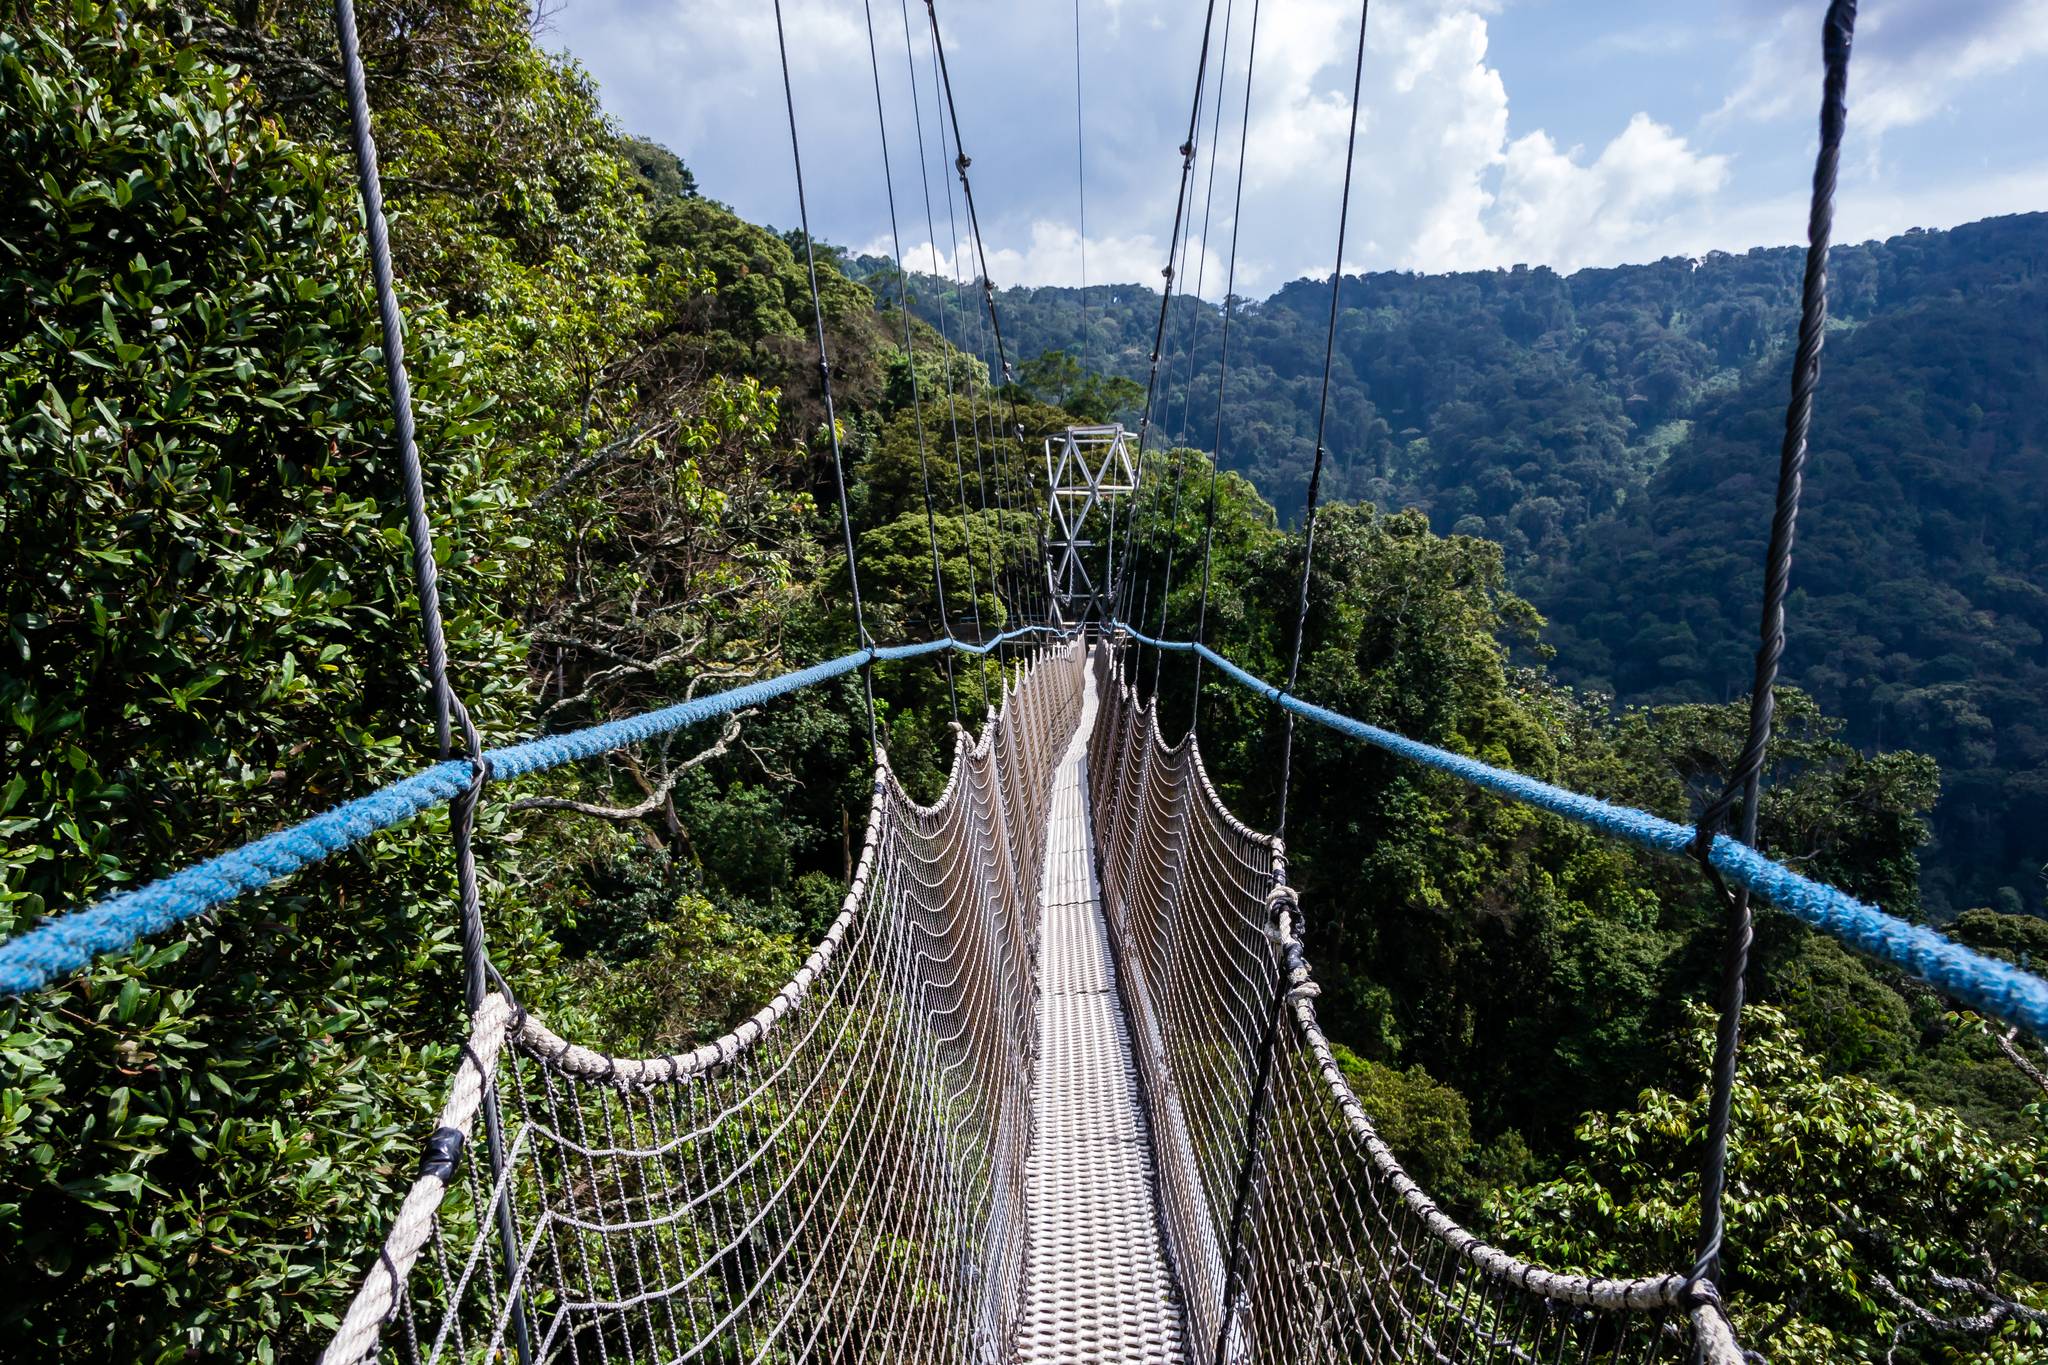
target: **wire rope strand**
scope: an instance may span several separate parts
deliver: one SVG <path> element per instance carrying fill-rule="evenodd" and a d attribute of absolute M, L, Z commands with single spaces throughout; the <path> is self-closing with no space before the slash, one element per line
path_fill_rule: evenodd
<path fill-rule="evenodd" d="M 1133 510 L 1127 521 L 1125 560 L 1129 559 L 1128 524 L 1135 521 L 1137 490 L 1142 488 L 1148 438 L 1175 276 L 1175 254 L 1181 241 L 1183 220 L 1190 205 L 1191 183 L 1213 31 L 1215 0 L 1207 0 L 1198 59 L 1197 75 L 1185 138 L 1180 146 L 1181 166 L 1174 220 L 1168 237 L 1169 259 L 1162 272 L 1161 303 L 1148 363 L 1146 394 L 1140 420 L 1134 473 Z M 1121 618 L 1128 600 L 1128 587 L 1118 573 L 1116 507 L 1111 502 L 1105 544 L 1105 587 L 1112 621 Z"/>
<path fill-rule="evenodd" d="M 444 759 L 450 753 L 452 697 L 431 530 L 425 499 L 423 472 L 416 439 L 416 424 L 403 345 L 404 321 L 396 294 L 377 152 L 373 133 L 353 0 L 334 0 L 334 20 L 341 52 L 352 143 L 379 316 L 387 382 L 427 658 L 429 685 L 435 715 L 437 751 Z"/>
<path fill-rule="evenodd" d="M 1306 629 L 1320 482 L 1326 455 L 1326 422 L 1343 272 L 1343 260 L 1354 166 L 1369 0 L 1362 0 L 1337 237 L 1336 258 L 1332 273 L 1326 345 L 1318 407 L 1315 449 L 1305 501 L 1303 561 L 1290 662 L 1285 689 L 1291 693 L 1297 685 Z M 1285 837 L 1294 735 L 1293 713 L 1284 713 L 1284 733 L 1275 836 Z"/>
<path fill-rule="evenodd" d="M 832 386 L 826 332 L 812 236 L 809 226 L 798 127 L 795 112 L 781 0 L 773 0 L 781 72 L 790 132 L 801 229 L 804 242 L 808 288 L 813 305 L 819 374 L 823 397 L 853 605 L 859 643 L 869 656 L 861 670 L 867 711 L 871 757 L 880 753 L 872 674 L 874 642 L 867 629 L 858 570 L 857 552 L 850 512 Z"/>
<path fill-rule="evenodd" d="M 988 268 L 985 245 L 968 171 L 972 162 L 965 149 L 940 26 L 936 10 L 936 0 L 925 0 L 945 103 L 945 111 L 953 132 L 954 161 L 969 222 L 969 231 L 980 273 L 980 287 L 986 308 L 1001 377 L 999 392 L 1008 394 L 1012 432 L 1021 459 L 1024 437 L 1022 425 L 1017 422 L 1014 376 L 1001 329 L 996 290 Z M 999 439 L 992 450 L 997 465 L 999 490 L 1007 483 L 1018 483 L 1014 473 L 1005 476 L 1002 447 Z M 1021 481 L 1025 488 L 1030 487 L 1028 473 Z M 1026 578 L 1035 585 L 1035 574 Z M 990 411 L 993 425 L 993 394 Z M 1041 614 L 1050 620 L 1049 609 Z"/>
<path fill-rule="evenodd" d="M 1089 340 L 1086 241 L 1086 192 L 1083 103 L 1083 50 L 1081 0 L 1073 0 L 1075 101 L 1075 132 L 1079 258 L 1080 264 L 1079 309 L 1081 321 L 1081 333 L 1077 358 L 1085 360 Z"/>
<path fill-rule="evenodd" d="M 1259 0 L 1253 0 L 1237 171 L 1231 222 L 1231 239 L 1219 339 L 1218 398 L 1211 470 L 1205 505 L 1202 551 L 1202 583 L 1194 643 L 1206 646 L 1206 622 L 1211 583 L 1213 530 L 1224 443 L 1224 419 L 1228 369 L 1230 326 L 1234 310 L 1234 285 L 1251 102 L 1260 9 Z M 1195 654 L 1189 732 L 1198 730 L 1204 658 L 1198 648 Z"/>
<path fill-rule="evenodd" d="M 892 247 L 899 291 L 899 306 L 903 318 L 904 350 L 917 438 L 923 502 L 927 524 L 934 592 L 941 630 L 949 641 L 952 637 L 932 493 L 926 435 L 917 380 L 911 311 L 895 197 L 886 118 L 871 2 L 862 0 L 868 42 L 892 238 Z M 953 722 L 958 725 L 960 716 L 951 650 L 944 655 L 950 709 Z"/>
<path fill-rule="evenodd" d="M 1752 903 L 1747 887 L 1728 888 L 1710 862 L 1713 843 L 1740 798 L 1740 840 L 1750 847 L 1757 845 L 1762 774 L 1773 723 L 1774 691 L 1786 642 L 1785 611 L 1814 400 L 1827 321 L 1827 254 L 1831 239 L 1840 150 L 1847 120 L 1847 80 L 1857 8 L 1855 0 L 1831 0 L 1822 25 L 1823 81 L 1818 148 L 1812 182 L 1799 330 L 1780 456 L 1776 497 L 1766 557 L 1764 592 L 1746 738 L 1731 779 L 1699 820 L 1692 850 L 1725 903 L 1728 932 L 1711 1084 L 1707 1151 L 1702 1169 L 1701 1228 L 1692 1282 L 1711 1281 L 1718 1271 L 1725 1226 L 1725 1187 L 1747 962 L 1753 938 Z"/>
<path fill-rule="evenodd" d="M 1227 0 L 1223 41 L 1217 67 L 1216 89 L 1208 148 L 1208 164 L 1201 232 L 1203 251 L 1195 266 L 1194 307 L 1190 312 L 1186 346 L 1187 368 L 1182 394 L 1182 410 L 1175 448 L 1186 448 L 1197 360 L 1197 340 L 1202 313 L 1202 293 L 1212 240 L 1214 190 L 1220 147 L 1220 132 L 1225 104 L 1223 93 L 1234 26 L 1234 0 Z M 1187 465 L 1184 458 L 1175 462 L 1166 548 L 1163 558 L 1158 635 L 1167 638 L 1175 556 L 1178 544 L 1182 490 Z M 1154 651 L 1151 691 L 1156 702 L 1162 677 L 1165 650 Z M 1182 245 L 1182 261 L 1187 260 L 1188 248 L 1185 236 Z"/>
<path fill-rule="evenodd" d="M 947 95 L 942 85 L 942 72 L 936 20 L 927 6 L 931 21 L 928 34 L 930 41 L 932 83 L 939 127 L 939 153 L 942 161 L 957 161 L 957 157 L 948 157 L 949 149 L 957 151 L 957 144 L 948 144 Z M 975 460 L 977 494 L 984 523 L 990 521 L 990 504 L 980 421 L 970 373 L 967 407 Z M 1014 577 L 996 555 L 1000 534 L 991 534 L 987 542 L 988 574 L 998 608 L 1005 609 L 1005 584 L 1010 584 L 1009 601 L 1015 603 Z M 942 175 L 948 212 L 952 267 L 956 297 L 966 294 L 967 285 L 962 273 L 960 235 L 954 206 L 953 183 Z M 974 356 L 985 363 L 988 352 L 981 313 L 977 310 L 972 313 L 976 337 Z M 998 669 L 1009 656 L 1008 646 L 1000 648 Z M 995 524 L 1000 527 L 999 514 Z"/>
<path fill-rule="evenodd" d="M 973 546 L 971 512 L 967 499 L 957 413 L 951 351 L 953 347 L 947 328 L 947 311 L 943 301 L 937 310 L 940 340 L 944 349 L 941 354 L 957 498 L 961 513 L 964 552 L 969 574 L 970 606 L 977 644 L 983 643 L 985 638 L 980 606 L 979 584 Z M 922 108 L 907 0 L 899 0 L 899 14 L 903 27 L 907 74 L 916 135 L 920 183 L 927 222 L 927 244 L 930 250 L 933 277 L 943 281 L 936 242 L 935 214 L 930 191 L 929 164 L 922 122 Z M 976 669 L 985 711 L 990 703 L 987 655 L 976 655 Z"/>
<path fill-rule="evenodd" d="M 451 718 L 459 719 L 474 773 L 468 786 L 451 801 L 451 843 L 456 869 L 465 1002 L 472 1015 L 482 1007 L 491 973 L 474 852 L 475 811 L 491 767 L 480 735 L 467 710 L 454 695 L 450 680 L 432 537 L 403 342 L 403 315 L 397 298 L 377 154 L 353 0 L 334 0 L 333 17 L 343 68 L 345 94 L 379 317 L 387 382 L 391 404 L 435 718 L 438 754 L 445 760 L 452 750 Z M 494 1178 L 503 1174 L 505 1160 L 495 1088 L 486 1087 L 483 1096 L 488 1158 Z M 509 1304 L 521 1365 L 532 1361 L 530 1331 L 523 1299 L 515 1293 Z M 510 1265 L 519 1258 L 518 1236 L 508 1210 L 500 1207 L 497 1227 L 501 1251 Z"/>

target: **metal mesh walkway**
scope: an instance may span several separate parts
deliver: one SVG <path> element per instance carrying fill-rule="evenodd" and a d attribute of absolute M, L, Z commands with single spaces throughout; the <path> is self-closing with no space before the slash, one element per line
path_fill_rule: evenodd
<path fill-rule="evenodd" d="M 1053 778 L 1039 951 L 1038 1066 L 1032 1102 L 1035 1136 L 1026 1168 L 1027 1244 L 1018 1354 L 1021 1361 L 1182 1361 L 1182 1326 L 1161 1241 L 1150 1158 L 1150 1134 L 1140 1096 L 1092 859 L 1086 764 L 1096 705 L 1091 677 L 1076 734 Z"/>

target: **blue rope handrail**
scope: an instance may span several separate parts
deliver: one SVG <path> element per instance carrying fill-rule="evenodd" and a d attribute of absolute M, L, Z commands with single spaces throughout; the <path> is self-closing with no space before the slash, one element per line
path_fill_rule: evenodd
<path fill-rule="evenodd" d="M 447 761 L 137 889 L 110 896 L 82 910 L 52 918 L 0 945 L 0 995 L 22 995 L 84 967 L 99 953 L 116 951 L 247 893 L 269 885 L 362 840 L 448 802 L 470 785 L 472 765 L 464 759 Z M 486 751 L 493 776 L 510 779 L 590 758 L 783 696 L 854 671 L 872 660 L 906 660 L 951 649 L 984 656 L 1006 641 L 1054 629 L 1046 626 L 1025 626 L 974 644 L 952 638 L 859 650 L 823 663 L 654 711 Z"/>
<path fill-rule="evenodd" d="M 21 995 L 86 966 L 96 954 L 120 949 L 283 877 L 454 798 L 472 779 L 467 760 L 445 762 L 180 872 L 39 925 L 0 945 L 0 994 Z M 1724 875 L 1806 922 L 2000 1019 L 2048 1039 L 2048 981 L 1979 953 L 1788 869 L 1735 839 L 1718 836 L 1710 860 Z M 1154 639 L 1116 621 L 1110 628 L 1156 649 L 1198 655 L 1238 685 L 1306 719 L 1483 788 L 1657 852 L 1684 857 L 1694 840 L 1693 828 L 1443 750 L 1302 700 L 1243 669 L 1204 644 Z M 859 650 L 810 667 L 648 713 L 487 751 L 494 776 L 519 777 L 596 756 L 847 675 L 869 662 L 905 660 L 952 650 L 985 655 L 1004 642 L 1058 628 L 1027 625 L 974 645 L 953 638 Z"/>
<path fill-rule="evenodd" d="M 1714 841 L 1709 860 L 1722 874 L 1807 923 L 1991 1015 L 2048 1040 L 2048 980 L 1976 952 L 1924 926 L 1910 924 L 1837 889 L 1798 874 L 1741 842 L 1720 834 Z M 1458 777 L 1466 782 L 1657 852 L 1687 857 L 1695 838 L 1695 828 L 1561 788 L 1537 779 L 1431 746 L 1302 700 L 1245 670 L 1206 646 L 1195 642 L 1154 640 L 1118 620 L 1111 627 L 1155 649 L 1199 655 L 1238 685 L 1299 716 L 1343 734 Z"/>

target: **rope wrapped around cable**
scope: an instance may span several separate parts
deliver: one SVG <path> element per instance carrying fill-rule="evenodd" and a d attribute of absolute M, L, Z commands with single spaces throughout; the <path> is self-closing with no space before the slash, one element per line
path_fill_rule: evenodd
<path fill-rule="evenodd" d="M 1002 1360 L 1013 1348 L 1024 1235 L 1022 1178 L 1029 1136 L 1036 908 L 1053 769 L 1078 721 L 1082 679 L 1079 643 L 1047 646 L 1020 672 L 977 742 L 960 733 L 948 787 L 929 808 L 912 801 L 880 758 L 865 844 L 841 913 L 805 964 L 769 1004 L 731 1033 L 679 1056 L 615 1057 L 572 1043 L 494 994 L 477 1013 L 424 1167 L 322 1362 L 498 1360 L 522 1302 L 538 1360 Z M 506 1162 L 501 1180 L 459 1154 L 481 1101 L 494 1092 L 505 1114 Z M 494 1222 L 503 1208 L 518 1222 L 519 1263 L 507 1265 Z"/>
<path fill-rule="evenodd" d="M 1716 1365 L 1742 1359 L 1706 1285 L 1691 1298 L 1682 1273 L 1622 1281 L 1563 1274 L 1526 1263 L 1464 1231 L 1407 1176 L 1352 1093 L 1315 1015 L 1316 986 L 1303 955 L 1300 908 L 1286 883 L 1283 845 L 1236 820 L 1216 795 L 1193 737 L 1165 744 L 1154 712 L 1122 678 L 1123 650 L 1098 651 L 1100 710 L 1089 760 L 1104 897 L 1152 1125 L 1164 1224 L 1193 1341 L 1218 1344 L 1220 1362 L 1497 1359 L 1515 1361 L 1690 1360 L 1697 1344 Z M 1260 1055 L 1276 1001 L 1284 1012 L 1271 1064 L 1262 1145 L 1255 1158 L 1257 1197 L 1246 1202 L 1239 1269 L 1242 1299 L 1225 1303 L 1225 1258 L 1239 1204 L 1246 1114 L 1260 1085 Z"/>

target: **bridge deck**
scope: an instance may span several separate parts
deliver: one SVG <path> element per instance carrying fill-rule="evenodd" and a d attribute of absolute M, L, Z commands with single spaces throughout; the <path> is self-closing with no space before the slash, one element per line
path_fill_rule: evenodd
<path fill-rule="evenodd" d="M 1039 956 L 1039 1063 L 1033 1100 L 1035 1134 L 1027 1172 L 1027 1239 L 1019 1349 L 1022 1361 L 1183 1362 L 1182 1323 L 1162 1245 L 1146 1124 L 1090 849 L 1086 753 L 1097 707 L 1091 671 L 1077 734 L 1061 762 L 1055 781 L 1048 834 Z"/>

